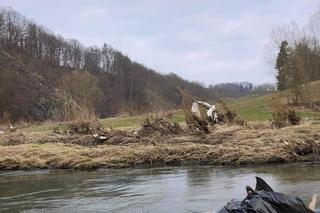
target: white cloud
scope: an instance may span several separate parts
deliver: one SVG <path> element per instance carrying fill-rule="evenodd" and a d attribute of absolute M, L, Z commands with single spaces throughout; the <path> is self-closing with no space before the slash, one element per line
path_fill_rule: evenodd
<path fill-rule="evenodd" d="M 31 4 L 22 0 L 0 0 L 3 5 L 11 6 L 36 21 L 48 27 L 69 38 L 74 38 L 82 42 L 86 45 L 101 45 L 105 42 L 122 51 L 131 58 L 147 66 L 163 72 L 174 72 L 187 79 L 210 83 L 230 81 L 246 81 L 259 82 L 274 81 L 273 76 L 266 73 L 269 68 L 263 60 L 263 56 L 266 51 L 266 46 L 269 42 L 269 35 L 273 25 L 295 21 L 300 24 L 306 23 L 309 15 L 316 10 L 320 0 L 283 0 L 257 1 L 247 0 L 239 1 L 227 0 L 223 1 L 163 0 L 141 0 L 137 1 L 125 0 L 120 1 L 78 0 L 70 0 L 66 1 L 58 0 L 59 4 L 48 1 L 34 0 L 38 3 Z M 58 11 L 61 15 L 57 16 Z"/>
<path fill-rule="evenodd" d="M 83 11 L 82 10 L 81 17 L 86 20 L 94 18 L 98 18 L 106 16 L 108 13 L 107 9 L 98 7 L 94 7 L 94 8 L 87 9 Z"/>
<path fill-rule="evenodd" d="M 255 25 L 254 17 L 253 17 L 249 15 L 245 15 L 243 16 L 232 20 L 228 20 L 221 26 L 220 30 L 225 33 L 232 33 L 241 30 L 247 30 L 250 26 Z"/>
<path fill-rule="evenodd" d="M 185 58 L 190 61 L 197 62 L 198 60 L 202 60 L 209 59 L 212 57 L 212 51 L 207 49 L 196 49 L 198 50 L 187 51 Z"/>

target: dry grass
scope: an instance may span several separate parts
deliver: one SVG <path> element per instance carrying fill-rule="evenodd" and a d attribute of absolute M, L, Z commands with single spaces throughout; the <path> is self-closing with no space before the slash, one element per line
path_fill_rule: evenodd
<path fill-rule="evenodd" d="M 89 146 L 70 143 L 66 139 L 62 140 L 42 135 L 32 134 L 24 135 L 23 139 L 19 140 L 19 133 L 10 134 L 6 136 L 7 140 L 15 140 L 21 143 L 10 144 L 6 144 L 4 136 L 0 136 L 0 169 L 63 168 L 89 169 L 102 168 L 120 168 L 124 167 L 166 165 L 195 164 L 231 165 L 248 164 L 270 163 L 279 162 L 293 162 L 319 159 L 320 141 L 320 136 L 319 132 L 320 126 L 320 122 L 309 122 L 296 126 L 291 126 L 280 129 L 270 129 L 269 125 L 261 123 L 254 125 L 243 126 L 231 125 L 217 126 L 212 132 L 214 133 L 199 136 L 183 133 L 175 135 L 154 137 L 139 137 L 132 141 L 127 143 L 110 143 L 107 140 L 105 144 Z M 47 141 L 40 141 L 44 136 Z"/>
<path fill-rule="evenodd" d="M 290 125 L 296 125 L 300 123 L 301 119 L 294 109 L 292 109 L 287 105 L 282 103 L 280 98 L 276 96 L 275 95 L 272 99 L 272 125 L 278 128 L 281 128 Z"/>

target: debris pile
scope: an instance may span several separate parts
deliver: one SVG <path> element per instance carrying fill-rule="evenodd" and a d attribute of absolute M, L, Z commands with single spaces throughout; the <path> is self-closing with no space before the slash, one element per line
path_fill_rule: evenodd
<path fill-rule="evenodd" d="M 53 131 L 59 138 L 59 139 L 63 138 L 67 138 L 68 139 L 70 143 L 74 143 L 82 145 L 94 145 L 99 144 L 104 142 L 108 139 L 110 138 L 110 133 L 106 131 L 99 121 L 76 121 L 75 122 L 61 123 L 53 129 Z"/>
<path fill-rule="evenodd" d="M 296 112 L 297 111 L 288 109 L 288 119 L 289 123 L 293 125 L 297 125 L 300 124 L 301 118 Z"/>
<path fill-rule="evenodd" d="M 242 119 L 238 117 L 237 113 L 229 108 L 226 103 L 221 100 L 219 102 L 219 110 L 218 114 L 219 122 L 220 124 L 229 123 L 240 125 L 245 125 L 245 121 Z"/>
<path fill-rule="evenodd" d="M 186 119 L 186 120 L 188 127 L 189 130 L 194 133 L 202 133 L 202 132 L 207 134 L 210 133 L 208 124 L 209 124 L 206 120 L 201 117 L 200 117 L 193 115 L 188 119 Z"/>
<path fill-rule="evenodd" d="M 165 135 L 179 134 L 183 131 L 178 123 L 173 123 L 173 124 L 169 121 L 161 117 L 157 117 L 159 118 L 153 119 L 147 118 L 142 125 L 142 128 L 139 130 L 138 135 L 142 136 L 153 135 L 158 135 L 156 134 Z"/>
<path fill-rule="evenodd" d="M 285 106 L 286 107 L 282 107 L 276 111 L 275 110 L 272 114 L 272 126 L 276 127 L 277 128 L 281 128 L 285 127 L 289 125 L 296 125 L 300 124 L 300 120 L 301 120 L 300 116 L 297 114 L 295 110 L 289 109 L 289 108 Z"/>
<path fill-rule="evenodd" d="M 164 165 L 195 164 L 232 165 L 310 161 L 319 160 L 320 142 L 320 136 L 319 132 L 320 122 L 316 121 L 308 122 L 298 126 L 290 126 L 284 129 L 273 129 L 267 124 L 249 128 L 236 125 L 216 125 L 210 134 L 195 135 L 192 131 L 182 131 L 179 135 L 171 132 L 180 132 L 166 129 L 170 134 L 160 134 L 164 131 L 161 127 L 159 133 L 159 125 L 164 128 L 164 122 L 149 119 L 149 125 L 145 125 L 146 129 L 142 127 L 142 131 L 150 130 L 148 135 L 141 135 L 137 132 L 108 129 L 105 135 L 107 139 L 100 141 L 95 139 L 92 134 L 73 134 L 59 134 L 52 132 L 32 132 L 20 130 L 0 136 L 0 168 L 13 169 L 36 168 L 103 168 L 110 167 L 114 168 L 131 167 L 142 165 Z M 171 122 L 170 129 L 174 126 Z"/>
<path fill-rule="evenodd" d="M 300 124 L 301 119 L 299 115 L 296 112 L 296 111 L 288 107 L 288 105 L 284 104 L 278 96 L 274 96 L 273 98 L 272 96 L 272 116 L 271 120 L 272 122 L 272 126 L 277 128 L 281 128 L 285 127 L 289 125 L 296 125 Z"/>
<path fill-rule="evenodd" d="M 27 143 L 32 140 L 23 134 L 19 132 L 19 133 L 6 134 L 1 137 L 0 140 L 0 144 L 5 146 L 9 146 L 21 144 Z"/>
<path fill-rule="evenodd" d="M 188 126 L 191 131 L 195 131 L 206 133 L 210 133 L 209 126 L 209 125 L 230 123 L 240 125 L 244 125 L 245 123 L 246 122 L 242 119 L 238 118 L 237 114 L 234 111 L 230 110 L 224 102 L 220 100 L 218 104 L 216 109 L 216 105 L 212 105 L 206 102 L 193 100 L 192 106 L 191 109 L 191 114 L 190 116 L 187 112 L 186 115 L 186 119 Z M 206 112 L 206 116 L 202 117 L 199 109 L 199 105 L 203 106 L 207 111 Z"/>
<path fill-rule="evenodd" d="M 8 133 L 16 132 L 17 131 L 17 127 L 16 127 L 11 124 L 10 123 L 8 128 L 6 128 L 0 129 L 0 135 L 2 135 Z"/>
<path fill-rule="evenodd" d="M 58 137 L 60 142 L 72 143 L 85 146 L 95 145 L 102 144 L 117 144 L 137 142 L 137 138 L 125 131 L 117 130 L 112 129 L 108 131 L 104 128 L 100 122 L 96 121 L 78 121 L 76 122 L 63 123 L 55 127 L 53 132 L 57 135 L 52 136 L 56 138 Z"/>
<path fill-rule="evenodd" d="M 316 213 L 307 207 L 300 198 L 292 195 L 276 192 L 262 179 L 256 176 L 256 187 L 254 191 L 250 186 L 246 186 L 247 195 L 245 199 L 241 201 L 232 200 L 217 213 L 247 212 L 254 213 L 275 213 L 273 212 L 282 213 L 289 213 L 287 212 L 296 213 Z M 316 203 L 316 197 L 313 202 Z"/>
<path fill-rule="evenodd" d="M 102 125 L 97 121 L 74 121 L 76 122 L 61 123 L 56 126 L 53 131 L 57 134 L 67 134 L 71 135 L 78 134 L 86 134 L 84 135 L 91 134 L 106 134 L 106 131 Z"/>

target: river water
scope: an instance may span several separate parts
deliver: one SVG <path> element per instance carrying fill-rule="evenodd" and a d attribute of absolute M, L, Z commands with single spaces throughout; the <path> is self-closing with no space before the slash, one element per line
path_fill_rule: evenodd
<path fill-rule="evenodd" d="M 277 191 L 300 196 L 305 202 L 309 202 L 313 193 L 320 193 L 320 164 L 291 164 L 289 165 L 276 165 L 249 167 L 217 167 L 209 166 L 187 167 L 172 167 L 140 169 L 112 169 L 92 171 L 57 170 L 18 171 L 6 172 L 0 172 L 0 212 L 127 212 L 137 212 L 141 213 L 152 212 L 194 212 L 217 211 L 230 200 L 234 198 L 241 199 L 246 196 L 245 185 L 255 186 L 255 175 L 263 178 Z"/>

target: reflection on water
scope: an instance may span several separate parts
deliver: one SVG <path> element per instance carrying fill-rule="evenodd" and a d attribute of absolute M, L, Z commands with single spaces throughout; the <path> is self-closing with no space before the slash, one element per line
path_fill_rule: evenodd
<path fill-rule="evenodd" d="M 58 170 L 30 171 L 0 172 L 0 206 L 1 212 L 142 212 L 197 212 L 218 210 L 228 201 L 234 198 L 241 199 L 245 196 L 245 185 L 255 186 L 255 175 L 264 178 L 275 190 L 300 196 L 307 203 L 314 192 L 320 194 L 320 164 L 292 164 L 290 165 L 277 165 L 253 167 L 199 167 L 178 167 L 146 169 L 134 169 L 86 171 Z"/>

